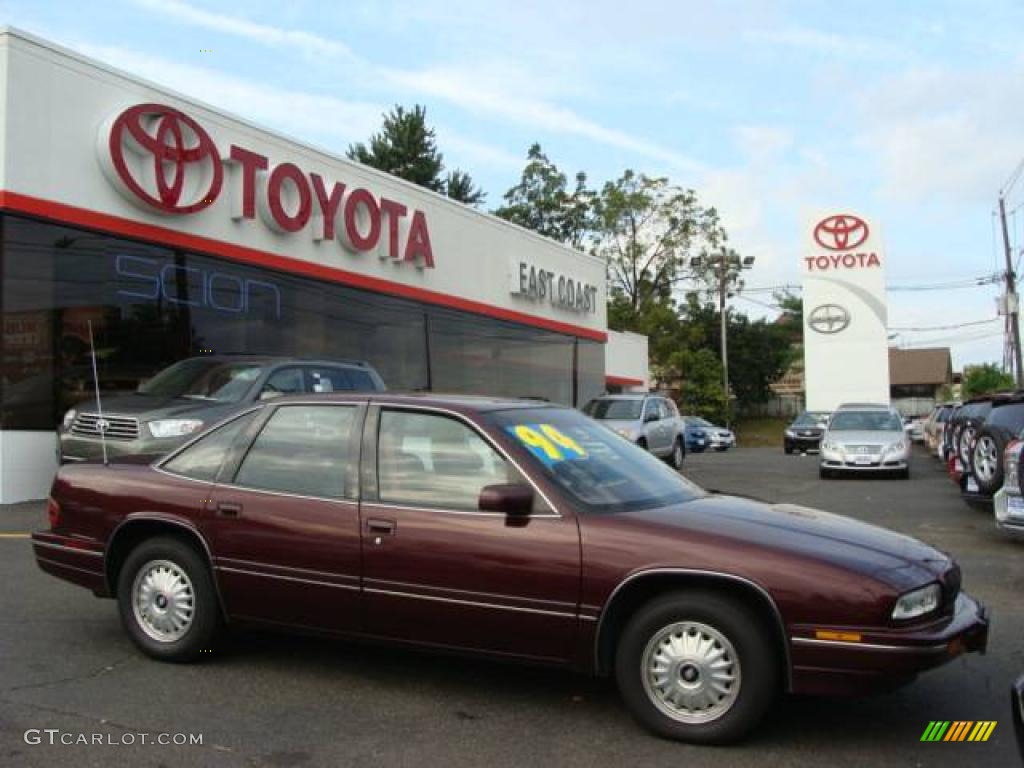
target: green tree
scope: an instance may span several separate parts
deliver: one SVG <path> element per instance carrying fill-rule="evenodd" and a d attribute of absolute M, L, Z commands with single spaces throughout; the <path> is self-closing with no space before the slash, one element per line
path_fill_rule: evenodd
<path fill-rule="evenodd" d="M 1009 374 L 1004 372 L 1000 367 L 991 363 L 965 367 L 962 390 L 964 400 L 979 395 L 991 393 L 1003 390 L 1010 390 L 1014 388 L 1015 384 L 1013 377 Z"/>
<path fill-rule="evenodd" d="M 583 248 L 592 229 L 594 193 L 586 187 L 586 173 L 580 172 L 575 175 L 575 187 L 570 191 L 567 178 L 545 154 L 537 142 L 529 148 L 526 165 L 519 182 L 504 194 L 505 204 L 493 212 L 498 216 L 579 250 Z"/>
<path fill-rule="evenodd" d="M 427 125 L 425 107 L 416 104 L 410 112 L 397 104 L 390 112 L 384 115 L 381 131 L 373 134 L 365 144 L 361 142 L 350 145 L 346 153 L 348 158 L 401 178 L 468 204 L 477 205 L 483 202 L 485 195 L 473 182 L 469 175 L 457 169 L 445 176 L 443 156 L 437 146 L 434 129 Z"/>
<path fill-rule="evenodd" d="M 671 185 L 666 178 L 654 178 L 628 170 L 619 179 L 606 183 L 595 200 L 595 223 L 594 252 L 605 259 L 608 266 L 609 296 L 623 306 L 616 315 L 627 324 L 615 330 L 632 330 L 644 308 L 655 302 L 668 302 L 681 282 L 695 278 L 695 272 L 690 266 L 692 257 L 716 248 L 726 240 L 715 209 L 701 206 L 694 191 Z"/>

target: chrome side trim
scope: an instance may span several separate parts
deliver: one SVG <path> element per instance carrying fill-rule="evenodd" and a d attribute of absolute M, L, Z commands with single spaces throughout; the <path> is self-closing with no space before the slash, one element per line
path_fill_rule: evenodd
<path fill-rule="evenodd" d="M 369 593 L 439 602 L 500 610 L 552 616 L 577 620 L 578 614 L 570 613 L 489 603 L 456 599 L 397 591 L 364 587 L 364 592 Z"/>
<path fill-rule="evenodd" d="M 307 574 L 332 577 L 346 580 L 359 582 L 361 577 L 353 575 L 293 567 L 235 558 L 218 558 L 216 567 L 220 568 L 235 567 L 235 564 L 240 564 L 244 566 L 252 566 L 292 572 L 298 574 Z M 222 563 L 228 563 L 231 565 L 219 565 Z M 273 571 L 266 571 L 272 575 Z"/>
<path fill-rule="evenodd" d="M 76 554 L 82 554 L 94 557 L 103 558 L 105 554 L 101 551 L 81 549 L 55 543 L 33 540 L 32 542 L 33 546 L 39 546 L 60 551 L 64 551 Z"/>
<path fill-rule="evenodd" d="M 356 585 L 343 584 L 331 582 L 288 576 L 266 572 L 260 572 L 247 569 L 243 569 L 226 566 L 214 566 L 215 569 L 222 572 L 240 574 L 274 579 L 313 585 L 323 586 L 352 591 L 360 592 L 360 587 Z"/>
<path fill-rule="evenodd" d="M 374 585 L 384 585 L 397 588 L 406 587 L 429 589 L 439 592 L 455 593 L 461 595 L 468 595 L 480 597 L 538 603 L 575 609 L 575 604 L 564 601 L 557 601 L 487 592 L 483 592 L 417 584 L 405 582 L 374 578 L 367 580 Z M 424 594 L 418 592 L 414 594 Z"/>
<path fill-rule="evenodd" d="M 792 690 L 792 663 L 785 624 L 777 605 L 766 589 L 747 578 L 727 573 L 696 569 L 674 568 L 653 568 L 636 572 L 628 576 L 614 588 L 602 608 L 595 635 L 594 656 L 594 670 L 600 670 L 600 643 L 606 615 L 615 598 L 626 585 L 637 579 L 654 574 L 663 574 L 687 576 L 702 576 L 723 579 L 754 588 L 769 604 L 775 617 L 784 654 L 787 690 Z"/>
<path fill-rule="evenodd" d="M 893 645 L 824 640 L 808 638 L 791 637 L 790 641 L 795 645 L 802 645 L 818 647 L 841 647 L 847 649 L 892 652 L 922 652 L 931 653 L 946 651 L 947 643 L 925 646 L 897 646 Z"/>
<path fill-rule="evenodd" d="M 462 515 L 482 517 L 493 517 L 506 519 L 507 515 L 503 513 L 474 510 L 455 510 L 442 507 L 425 507 L 397 504 L 388 502 L 372 501 L 363 501 L 360 505 L 364 508 L 377 508 L 381 510 L 399 510 L 457 515 Z M 560 519 L 562 515 L 556 514 L 543 513 L 539 514 L 532 514 L 523 518 L 524 520 L 545 519 Z"/>

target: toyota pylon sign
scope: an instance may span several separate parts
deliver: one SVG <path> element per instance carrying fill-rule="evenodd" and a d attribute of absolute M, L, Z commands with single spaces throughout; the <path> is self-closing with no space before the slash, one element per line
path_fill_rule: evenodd
<path fill-rule="evenodd" d="M 845 208 L 817 212 L 806 219 L 801 256 L 803 299 L 806 405 L 809 410 L 832 411 L 844 402 L 889 403 L 889 386 L 885 257 L 878 224 Z"/>

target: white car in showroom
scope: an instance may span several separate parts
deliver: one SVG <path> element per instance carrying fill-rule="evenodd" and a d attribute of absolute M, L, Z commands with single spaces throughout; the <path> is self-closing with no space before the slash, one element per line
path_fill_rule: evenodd
<path fill-rule="evenodd" d="M 909 477 L 910 441 L 904 432 L 902 419 L 898 411 L 886 405 L 874 404 L 852 404 L 840 406 L 832 416 L 822 440 L 819 469 L 820 477 L 827 478 L 843 473 L 878 473 L 893 474 L 905 479 Z"/>

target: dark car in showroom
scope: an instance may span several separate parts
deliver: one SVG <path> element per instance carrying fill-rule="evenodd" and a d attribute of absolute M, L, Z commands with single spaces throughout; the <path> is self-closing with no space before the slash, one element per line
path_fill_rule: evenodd
<path fill-rule="evenodd" d="M 324 393 L 335 391 L 382 391 L 386 388 L 379 374 L 366 362 L 313 360 L 279 357 L 232 355 L 209 355 L 183 359 L 160 371 L 133 392 L 100 397 L 100 408 L 93 397 L 66 411 L 58 431 L 58 463 L 130 456 L 159 456 L 180 445 L 192 435 L 253 403 L 287 394 Z"/>
<path fill-rule="evenodd" d="M 258 402 L 153 464 L 73 464 L 58 469 L 48 502 L 49 530 L 32 534 L 35 557 L 43 571 L 117 600 L 124 628 L 141 652 L 167 662 L 199 659 L 224 625 L 262 624 L 549 664 L 614 677 L 627 708 L 646 728 L 666 737 L 705 743 L 734 742 L 756 724 L 781 692 L 830 695 L 892 689 L 966 652 L 984 651 L 988 635 L 988 609 L 961 590 L 961 570 L 949 556 L 913 538 L 826 512 L 705 492 L 634 444 L 573 409 L 527 401 L 449 396 L 334 394 Z"/>
<path fill-rule="evenodd" d="M 791 454 L 795 451 L 805 452 L 809 450 L 818 450 L 830 415 L 827 411 L 804 411 L 796 417 L 792 423 L 784 431 L 783 447 L 786 454 Z"/>
<path fill-rule="evenodd" d="M 977 429 L 969 455 L 970 461 L 968 469 L 972 480 L 977 484 L 977 493 L 990 498 L 1000 489 L 1004 480 L 1004 452 L 1008 444 L 1019 435 L 1024 427 L 1024 391 L 995 398 L 985 419 Z"/>

